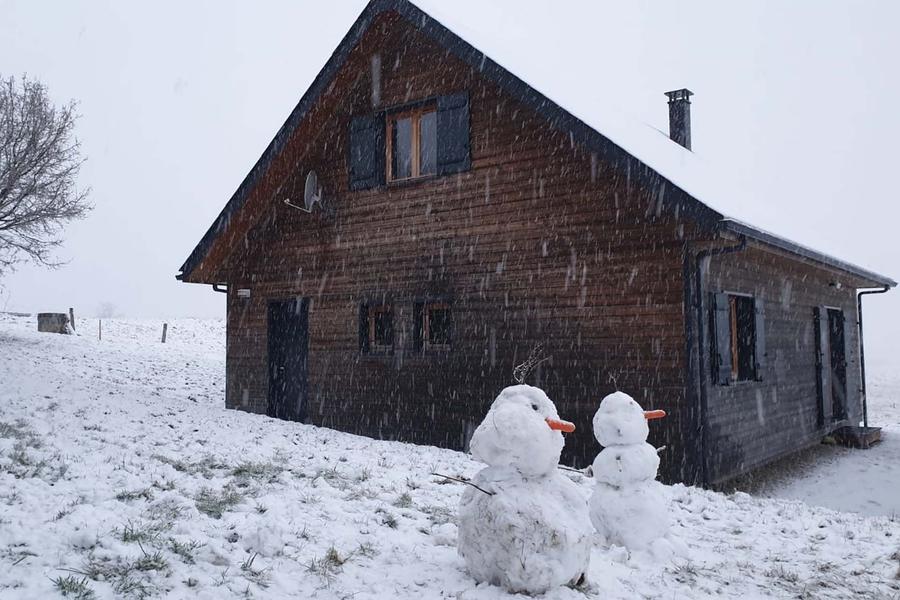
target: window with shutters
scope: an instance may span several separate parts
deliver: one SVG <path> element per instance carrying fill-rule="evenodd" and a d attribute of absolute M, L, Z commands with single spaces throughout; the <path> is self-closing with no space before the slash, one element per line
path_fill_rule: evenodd
<path fill-rule="evenodd" d="M 393 312 L 391 304 L 362 305 L 360 313 L 360 342 L 361 348 L 364 353 L 374 352 L 379 353 L 389 352 L 393 350 Z"/>
<path fill-rule="evenodd" d="M 438 302 L 426 304 L 424 308 L 423 321 L 423 336 L 426 349 L 449 349 L 450 345 L 451 311 L 449 303 Z"/>
<path fill-rule="evenodd" d="M 427 105 L 413 109 L 387 115 L 387 143 L 386 148 L 387 178 L 389 182 L 403 181 L 437 174 L 437 112 L 434 105 Z"/>
<path fill-rule="evenodd" d="M 712 364 L 714 377 L 718 383 L 726 385 L 732 382 L 760 380 L 765 353 L 764 326 L 764 315 L 761 302 L 748 295 L 722 293 L 713 295 L 713 310 L 711 316 Z"/>
<path fill-rule="evenodd" d="M 396 110 L 351 117 L 348 133 L 348 163 L 349 189 L 353 191 L 375 189 L 387 183 L 396 183 L 465 172 L 471 168 L 469 99 L 467 91 L 438 96 L 432 100 L 419 102 L 414 106 Z"/>
<path fill-rule="evenodd" d="M 453 323 L 451 304 L 446 301 L 417 302 L 414 306 L 414 320 L 415 346 L 416 350 L 435 351 L 445 351 L 450 349 Z"/>

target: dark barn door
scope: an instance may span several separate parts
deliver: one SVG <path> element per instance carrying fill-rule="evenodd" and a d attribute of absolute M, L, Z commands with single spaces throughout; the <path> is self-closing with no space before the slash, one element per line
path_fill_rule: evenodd
<path fill-rule="evenodd" d="M 847 418 L 847 370 L 845 336 L 845 319 L 842 311 L 821 306 L 815 308 L 815 315 L 817 390 L 819 401 L 819 426 L 826 426 L 833 422 Z"/>
<path fill-rule="evenodd" d="M 286 420 L 304 421 L 306 417 L 308 386 L 308 336 L 309 332 L 308 313 L 309 299 L 300 298 L 292 300 L 270 302 L 268 306 L 268 356 L 269 378 L 267 415 Z"/>
<path fill-rule="evenodd" d="M 829 342 L 831 354 L 830 358 L 833 414 L 833 419 L 837 421 L 847 418 L 847 370 L 845 336 L 845 321 L 843 311 L 835 309 L 828 309 Z"/>

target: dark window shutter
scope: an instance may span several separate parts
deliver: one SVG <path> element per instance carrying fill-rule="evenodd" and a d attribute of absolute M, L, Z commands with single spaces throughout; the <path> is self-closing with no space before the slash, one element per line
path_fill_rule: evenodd
<path fill-rule="evenodd" d="M 394 353 L 394 309 L 391 305 L 387 314 L 386 333 L 387 338 L 389 342 L 390 353 Z"/>
<path fill-rule="evenodd" d="M 712 294 L 714 317 L 714 334 L 715 347 L 713 375 L 716 383 L 720 385 L 728 385 L 731 380 L 732 369 L 730 305 L 728 295 L 723 293 Z"/>
<path fill-rule="evenodd" d="M 351 190 L 360 190 L 373 188 L 383 184 L 385 167 L 384 162 L 385 147 L 384 140 L 384 119 L 382 115 L 371 115 L 369 116 L 359 116 L 352 118 L 349 130 L 349 186 Z"/>
<path fill-rule="evenodd" d="M 420 302 L 415 302 L 413 308 L 413 349 L 416 351 L 422 351 L 424 344 L 424 303 Z"/>
<path fill-rule="evenodd" d="M 832 384 L 831 379 L 831 362 L 829 336 L 829 329 L 827 308 L 823 306 L 814 308 L 816 362 L 817 382 L 817 389 L 819 400 L 819 425 L 824 426 L 831 422 L 833 413 Z"/>
<path fill-rule="evenodd" d="M 755 377 L 757 381 L 761 381 L 763 372 L 766 366 L 766 342 L 765 319 L 765 309 L 762 299 L 755 299 L 754 304 L 755 312 L 754 347 Z"/>
<path fill-rule="evenodd" d="M 359 314 L 359 336 L 360 352 L 364 354 L 368 353 L 370 348 L 369 337 L 369 312 L 367 304 L 364 303 L 360 305 Z"/>
<path fill-rule="evenodd" d="M 437 102 L 437 170 L 439 175 L 443 175 L 462 172 L 470 169 L 471 165 L 470 148 L 470 127 L 468 94 L 464 92 L 438 97 Z"/>

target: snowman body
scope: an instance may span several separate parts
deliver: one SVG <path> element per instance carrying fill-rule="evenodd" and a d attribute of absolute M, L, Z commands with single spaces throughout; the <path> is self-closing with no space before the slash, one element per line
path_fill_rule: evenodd
<path fill-rule="evenodd" d="M 520 385 L 503 390 L 474 434 L 470 446 L 473 456 L 488 464 L 471 481 L 482 490 L 470 486 L 464 491 L 460 504 L 458 550 L 472 576 L 478 581 L 501 586 L 512 592 L 541 594 L 556 586 L 580 583 L 587 571 L 590 557 L 592 527 L 586 502 L 578 487 L 556 470 L 563 443 L 562 434 L 550 428 L 548 422 L 559 422 L 555 407 L 541 389 Z"/>
<path fill-rule="evenodd" d="M 595 435 L 604 448 L 594 460 L 592 468 L 596 483 L 590 502 L 590 518 L 597 532 L 606 543 L 624 546 L 630 550 L 645 549 L 656 540 L 665 536 L 669 528 L 669 519 L 664 489 L 656 479 L 659 462 L 657 451 L 646 442 L 649 429 L 643 410 L 629 395 L 617 391 L 603 399 L 593 421 Z"/>

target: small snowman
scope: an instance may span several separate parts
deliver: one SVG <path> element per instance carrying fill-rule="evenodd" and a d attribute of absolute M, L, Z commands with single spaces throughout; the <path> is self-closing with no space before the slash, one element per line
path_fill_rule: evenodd
<path fill-rule="evenodd" d="M 470 445 L 472 455 L 488 465 L 476 475 L 462 497 L 459 510 L 458 550 L 472 576 L 478 581 L 502 586 L 511 592 L 539 594 L 561 585 L 578 585 L 584 581 L 588 567 L 592 542 L 592 530 L 587 504 L 577 485 L 559 473 L 557 466 L 564 443 L 562 432 L 574 432 L 574 424 L 560 420 L 554 404 L 541 389 L 526 385 L 517 385 L 504 389 L 495 400 L 484 420 L 473 434 Z"/>
<path fill-rule="evenodd" d="M 595 488 L 590 500 L 590 518 L 596 530 L 605 543 L 623 546 L 629 550 L 649 549 L 662 551 L 665 544 L 656 542 L 665 537 L 669 528 L 669 518 L 663 485 L 655 480 L 660 461 L 656 449 L 646 442 L 649 431 L 647 420 L 666 416 L 664 411 L 644 411 L 634 399 L 622 392 L 616 392 L 605 397 L 593 419 L 594 436 L 604 448 L 596 457 L 592 466 Z"/>

